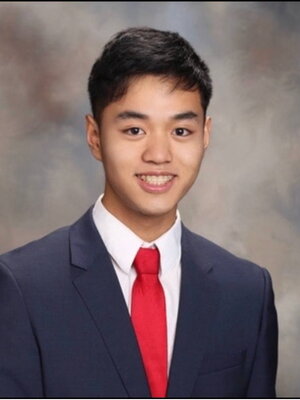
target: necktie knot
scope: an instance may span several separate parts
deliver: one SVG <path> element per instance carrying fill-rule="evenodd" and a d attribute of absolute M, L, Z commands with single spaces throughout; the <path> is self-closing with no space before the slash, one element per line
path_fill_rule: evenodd
<path fill-rule="evenodd" d="M 138 275 L 145 274 L 158 275 L 159 269 L 160 254 L 157 248 L 140 248 L 134 260 L 134 266 Z"/>

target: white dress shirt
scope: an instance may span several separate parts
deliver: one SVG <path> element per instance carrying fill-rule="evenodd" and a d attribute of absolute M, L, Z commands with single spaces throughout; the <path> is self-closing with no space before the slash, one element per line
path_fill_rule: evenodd
<path fill-rule="evenodd" d="M 159 278 L 164 290 L 166 304 L 167 324 L 168 356 L 168 371 L 169 369 L 173 350 L 175 335 L 179 302 L 181 271 L 180 258 L 181 260 L 181 221 L 179 212 L 177 209 L 176 220 L 170 229 L 154 241 L 150 243 L 145 242 L 106 209 L 101 201 L 103 196 L 103 193 L 98 199 L 93 209 L 93 218 L 97 229 L 104 243 L 109 254 L 121 287 L 125 301 L 127 305 L 129 313 L 131 312 L 131 293 L 133 284 L 137 275 L 133 263 L 136 255 L 140 247 L 153 247 L 154 245 L 159 249 L 160 255 L 160 265 Z"/>

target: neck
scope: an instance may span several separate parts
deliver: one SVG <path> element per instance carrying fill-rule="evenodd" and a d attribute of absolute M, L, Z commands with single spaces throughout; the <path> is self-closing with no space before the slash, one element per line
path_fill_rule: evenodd
<path fill-rule="evenodd" d="M 151 242 L 155 240 L 171 228 L 174 223 L 176 219 L 176 208 L 169 212 L 165 214 L 161 215 L 144 215 L 140 213 L 137 213 L 132 210 L 121 210 L 112 204 L 107 202 L 104 195 L 102 202 L 106 209 L 113 215 L 118 219 L 139 237 L 144 241 Z"/>

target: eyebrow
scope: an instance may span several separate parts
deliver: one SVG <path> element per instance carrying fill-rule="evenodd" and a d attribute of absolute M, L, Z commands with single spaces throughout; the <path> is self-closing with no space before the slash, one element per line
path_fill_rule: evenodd
<path fill-rule="evenodd" d="M 198 118 L 200 116 L 194 112 L 190 111 L 187 111 L 187 112 L 180 113 L 173 116 L 171 119 L 177 120 L 194 119 Z"/>
<path fill-rule="evenodd" d="M 133 111 L 127 110 L 129 111 L 124 111 L 118 114 L 115 119 L 118 120 L 124 120 L 133 118 L 135 119 L 148 120 L 149 116 L 145 114 L 139 112 Z M 199 118 L 199 115 L 192 111 L 188 111 L 177 114 L 176 114 L 169 119 L 176 120 L 196 119 Z"/>
<path fill-rule="evenodd" d="M 130 118 L 146 120 L 150 118 L 145 114 L 140 113 L 135 111 L 123 111 L 117 115 L 115 119 L 117 120 L 121 119 L 119 120 L 132 119 Z"/>

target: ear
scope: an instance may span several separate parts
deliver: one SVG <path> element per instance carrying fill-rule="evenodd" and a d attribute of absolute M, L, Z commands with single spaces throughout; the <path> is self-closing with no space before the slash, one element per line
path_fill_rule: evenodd
<path fill-rule="evenodd" d="M 100 132 L 98 124 L 91 114 L 87 114 L 85 118 L 86 118 L 86 134 L 87 142 L 92 154 L 98 161 L 102 160 L 101 148 L 100 137 Z"/>
<path fill-rule="evenodd" d="M 206 149 L 208 147 L 210 139 L 212 123 L 212 121 L 211 117 L 207 116 L 205 120 L 204 127 L 204 139 L 203 137 L 204 145 L 204 149 Z"/>

